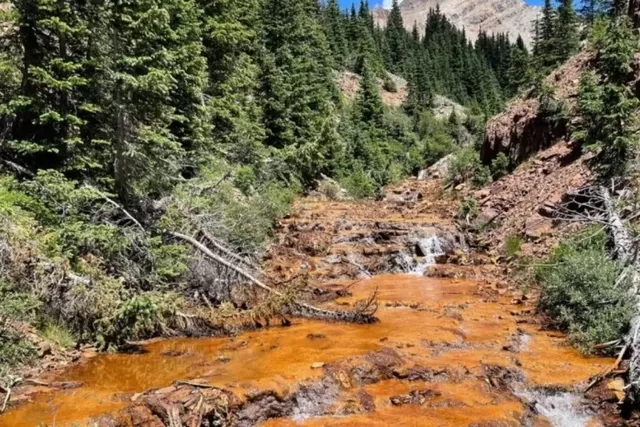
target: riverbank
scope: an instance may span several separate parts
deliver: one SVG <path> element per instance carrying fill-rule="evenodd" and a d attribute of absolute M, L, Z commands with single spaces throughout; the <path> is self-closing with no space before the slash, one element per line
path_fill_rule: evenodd
<path fill-rule="evenodd" d="M 61 426 L 97 420 L 98 425 L 133 425 L 166 423 L 176 416 L 183 422 L 206 419 L 240 425 L 287 425 L 304 421 L 311 425 L 364 424 L 517 425 L 540 422 L 562 425 L 567 419 L 582 420 L 580 425 L 602 422 L 574 392 L 614 362 L 608 358 L 585 357 L 569 346 L 561 334 L 545 330 L 534 313 L 535 295 L 526 295 L 503 278 L 503 269 L 488 255 L 469 253 L 465 236 L 458 232 L 454 219 L 459 203 L 443 194 L 439 182 L 411 180 L 387 190 L 385 200 L 360 202 L 307 199 L 298 202 L 293 214 L 280 222 L 278 237 L 269 252 L 265 272 L 277 281 L 306 276 L 305 299 L 332 308 L 352 308 L 375 293 L 378 303 L 377 324 L 359 325 L 290 319 L 290 327 L 274 326 L 228 338 L 170 339 L 144 344 L 137 354 L 100 355 L 83 361 L 55 379 L 82 385 L 78 388 L 31 395 L 30 401 L 0 417 L 0 425 L 27 426 L 44 423 Z"/>

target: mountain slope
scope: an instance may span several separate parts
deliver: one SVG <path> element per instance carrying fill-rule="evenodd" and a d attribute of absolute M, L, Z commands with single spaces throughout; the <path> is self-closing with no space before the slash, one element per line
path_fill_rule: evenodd
<path fill-rule="evenodd" d="M 533 22 L 539 14 L 540 8 L 526 5 L 523 0 L 405 0 L 399 5 L 406 28 L 411 30 L 415 22 L 418 26 L 419 30 L 423 30 L 430 9 L 435 9 L 439 4 L 441 10 L 451 21 L 455 25 L 460 28 L 465 28 L 469 38 L 474 41 L 482 29 L 489 34 L 494 33 L 508 33 L 513 40 L 520 34 L 527 45 L 531 46 L 533 35 Z M 374 20 L 377 25 L 385 26 L 390 11 L 382 8 L 376 8 L 373 12 Z"/>

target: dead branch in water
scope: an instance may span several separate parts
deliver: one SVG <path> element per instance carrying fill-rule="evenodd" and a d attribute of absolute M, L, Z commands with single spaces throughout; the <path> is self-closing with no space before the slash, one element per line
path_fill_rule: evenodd
<path fill-rule="evenodd" d="M 2 387 L 2 391 L 6 394 L 4 399 L 2 407 L 0 409 L 0 413 L 6 412 L 5 411 L 6 409 L 11 395 L 12 389 L 9 387 L 6 388 Z"/>
<path fill-rule="evenodd" d="M 173 383 L 176 385 L 183 385 L 190 386 L 195 388 L 214 389 L 218 387 L 206 384 L 202 384 L 184 380 L 178 380 Z"/>
<path fill-rule="evenodd" d="M 350 312 L 342 311 L 335 311 L 321 308 L 296 300 L 291 303 L 294 309 L 304 315 L 319 318 L 339 320 L 360 323 L 369 323 L 375 320 L 373 316 L 377 308 L 375 301 L 375 293 L 369 300 L 362 304 L 357 306 L 356 310 Z M 204 255 L 211 261 L 232 271 L 249 281 L 252 285 L 280 298 L 286 299 L 286 295 L 279 291 L 268 286 L 237 265 L 235 265 L 212 252 L 211 250 L 195 239 L 189 236 L 176 232 L 169 232 L 168 234 L 173 237 L 186 242 L 190 244 Z"/>
<path fill-rule="evenodd" d="M 5 397 L 3 401 L 2 407 L 0 407 L 0 414 L 5 412 L 7 408 L 12 392 L 12 388 L 16 385 L 20 383 L 22 380 L 21 378 L 17 378 L 13 377 L 6 386 L 0 386 L 0 390 L 1 390 L 5 393 Z"/>

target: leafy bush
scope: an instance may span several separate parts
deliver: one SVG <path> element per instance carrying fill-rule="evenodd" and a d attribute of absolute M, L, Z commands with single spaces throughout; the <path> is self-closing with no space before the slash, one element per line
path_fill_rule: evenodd
<path fill-rule="evenodd" d="M 385 75 L 383 79 L 383 89 L 388 92 L 395 93 L 396 93 L 398 89 L 397 86 L 394 81 L 389 75 L 385 73 Z"/>
<path fill-rule="evenodd" d="M 536 269 L 536 279 L 541 285 L 541 294 L 538 308 L 548 315 L 557 327 L 569 333 L 569 339 L 583 351 L 587 353 L 594 351 L 594 345 L 618 339 L 626 332 L 634 310 L 632 301 L 628 296 L 629 280 L 619 280 L 623 267 L 608 256 L 605 247 L 606 235 L 602 232 L 594 236 L 591 229 L 591 237 L 585 239 L 586 234 L 573 241 L 560 244 L 546 263 Z"/>
<path fill-rule="evenodd" d="M 361 168 L 357 169 L 347 177 L 343 177 L 340 182 L 352 197 L 356 199 L 361 199 L 376 196 L 378 189 L 378 187 L 373 179 Z"/>
<path fill-rule="evenodd" d="M 509 235 L 505 241 L 504 248 L 505 254 L 510 257 L 514 257 L 520 252 L 522 244 L 522 238 L 518 235 Z"/>
<path fill-rule="evenodd" d="M 493 180 L 497 180 L 507 175 L 509 170 L 510 162 L 508 157 L 503 153 L 499 153 L 492 161 L 490 169 L 491 169 L 491 173 Z"/>
<path fill-rule="evenodd" d="M 471 220 L 476 218 L 479 214 L 479 210 L 476 199 L 472 198 L 468 198 L 461 201 L 460 206 L 458 213 L 458 218 L 467 220 Z"/>
<path fill-rule="evenodd" d="M 488 168 L 481 164 L 478 152 L 470 147 L 465 147 L 457 152 L 455 156 L 451 161 L 449 165 L 448 174 L 446 178 L 447 184 L 456 185 L 466 182 L 471 182 L 474 186 L 479 187 L 488 184 L 491 180 L 491 174 Z"/>
<path fill-rule="evenodd" d="M 342 190 L 339 184 L 334 181 L 330 180 L 322 180 L 318 186 L 318 191 L 330 200 L 339 200 Z"/>

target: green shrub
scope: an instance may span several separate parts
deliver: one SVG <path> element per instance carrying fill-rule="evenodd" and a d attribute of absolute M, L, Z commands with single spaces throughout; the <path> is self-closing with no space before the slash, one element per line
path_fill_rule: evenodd
<path fill-rule="evenodd" d="M 388 92 L 395 93 L 396 93 L 398 89 L 397 86 L 394 81 L 390 76 L 385 73 L 385 75 L 383 79 L 383 89 Z"/>
<path fill-rule="evenodd" d="M 466 147 L 458 151 L 450 163 L 447 177 L 446 178 L 447 183 L 451 185 L 457 185 L 466 182 L 471 182 L 475 187 L 480 187 L 491 182 L 491 174 L 488 168 L 481 164 L 479 153 L 470 147 Z"/>
<path fill-rule="evenodd" d="M 234 180 L 236 187 L 242 191 L 246 196 L 252 193 L 256 179 L 256 175 L 254 170 L 251 166 L 245 165 L 237 169 L 236 174 Z"/>
<path fill-rule="evenodd" d="M 562 330 L 568 332 L 570 341 L 587 353 L 593 352 L 594 345 L 619 339 L 627 330 L 634 311 L 633 301 L 628 297 L 629 280 L 619 280 L 623 267 L 608 256 L 605 247 L 605 237 L 597 235 L 587 239 L 583 236 L 571 242 L 560 244 L 551 256 L 546 264 L 537 268 L 535 274 L 537 280 L 541 285 L 541 294 L 539 302 L 539 309 L 547 314 L 555 325 Z"/>
<path fill-rule="evenodd" d="M 0 318 L 0 384 L 1 386 L 4 378 L 12 367 L 20 365 L 26 365 L 34 359 L 37 353 L 36 349 L 32 344 L 25 340 L 23 334 L 10 325 L 4 324 Z"/>
<path fill-rule="evenodd" d="M 203 227 L 232 249 L 239 252 L 258 256 L 273 233 L 273 227 L 277 219 L 287 214 L 299 188 L 294 184 L 288 186 L 282 183 L 269 179 L 269 176 L 258 175 L 252 192 L 248 195 L 238 190 L 234 182 L 223 179 L 232 169 L 219 160 L 211 159 L 210 163 L 201 169 L 199 177 L 186 182 L 175 189 L 171 204 L 161 222 L 164 229 L 179 230 L 192 233 Z M 192 218 L 200 218 L 200 224 L 193 224 Z M 212 182 L 217 184 L 214 190 L 210 188 Z"/>
<path fill-rule="evenodd" d="M 348 192 L 350 196 L 354 197 L 356 199 L 361 199 L 375 196 L 377 193 L 378 187 L 373 179 L 361 168 L 355 170 L 352 174 L 341 179 L 341 183 Z"/>
<path fill-rule="evenodd" d="M 99 347 L 106 350 L 123 345 L 126 340 L 135 340 L 161 334 L 166 328 L 167 319 L 178 309 L 180 298 L 170 292 L 161 294 L 153 292 L 145 292 L 133 296 L 119 303 L 117 308 L 113 312 L 111 316 L 100 319 L 97 337 Z"/>
<path fill-rule="evenodd" d="M 509 257 L 514 257 L 520 252 L 522 244 L 522 238 L 518 235 L 509 235 L 505 241 L 504 248 L 505 254 Z"/>
<path fill-rule="evenodd" d="M 476 218 L 479 214 L 479 210 L 476 199 L 472 198 L 468 198 L 461 201 L 458 213 L 458 218 L 467 220 L 471 220 Z"/>
<path fill-rule="evenodd" d="M 330 200 L 339 200 L 342 190 L 339 184 L 334 181 L 330 180 L 322 180 L 318 186 L 318 192 L 322 194 Z"/>
<path fill-rule="evenodd" d="M 510 162 L 508 157 L 503 153 L 499 153 L 496 158 L 492 160 L 491 165 L 491 174 L 493 180 L 497 180 L 507 175 L 509 171 Z"/>
<path fill-rule="evenodd" d="M 437 133 L 426 140 L 424 144 L 423 153 L 424 163 L 429 166 L 455 151 L 456 146 L 452 138 L 445 133 Z"/>
<path fill-rule="evenodd" d="M 21 332 L 15 328 L 15 322 L 32 321 L 35 317 L 36 311 L 40 304 L 33 296 L 25 293 L 17 292 L 7 283 L 0 280 L 0 385 L 2 385 L 2 378 L 7 375 L 9 368 L 14 366 L 27 363 L 35 357 L 36 353 L 36 349 L 32 344 L 25 340 Z"/>
<path fill-rule="evenodd" d="M 548 123 L 552 126 L 555 126 L 569 119 L 570 113 L 570 109 L 567 103 L 563 99 L 559 99 L 556 95 L 554 87 L 543 82 L 540 88 L 539 101 L 540 105 L 539 108 L 539 113 L 544 119 Z"/>

